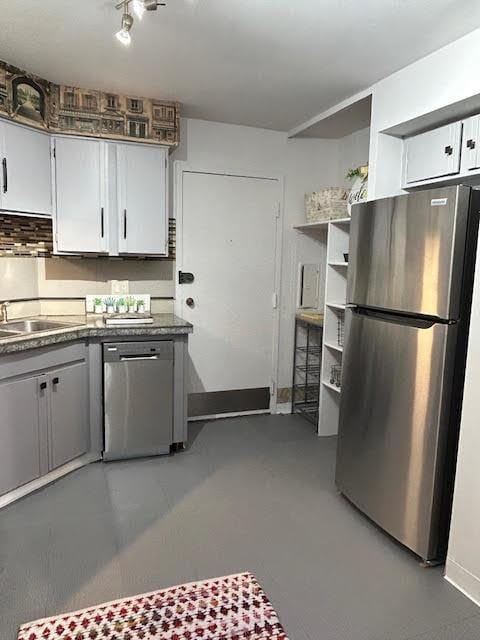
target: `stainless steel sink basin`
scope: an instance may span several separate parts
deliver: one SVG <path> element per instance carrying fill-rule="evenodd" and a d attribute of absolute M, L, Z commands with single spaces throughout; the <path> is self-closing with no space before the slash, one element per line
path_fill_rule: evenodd
<path fill-rule="evenodd" d="M 0 338 L 5 338 L 12 337 L 19 334 L 21 332 L 15 331 L 10 331 L 0 330 Z"/>
<path fill-rule="evenodd" d="M 2 326 L 0 326 L 0 330 L 4 333 L 13 332 L 8 335 L 15 335 L 15 333 L 33 333 L 76 326 L 72 324 L 54 321 L 32 319 L 32 320 L 13 321 L 6 323 Z M 5 335 L 2 337 L 10 337 Z"/>

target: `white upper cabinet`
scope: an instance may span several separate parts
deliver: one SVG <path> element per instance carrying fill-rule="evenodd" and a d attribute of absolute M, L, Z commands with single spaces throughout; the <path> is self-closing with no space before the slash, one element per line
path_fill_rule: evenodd
<path fill-rule="evenodd" d="M 480 116 L 476 115 L 465 120 L 463 124 L 462 149 L 461 168 L 462 174 L 480 168 L 480 143 L 479 136 L 480 128 L 479 130 Z"/>
<path fill-rule="evenodd" d="M 421 134 L 413 136 L 405 140 L 405 185 L 450 175 L 459 174 L 460 168 L 462 122 L 455 122 Z"/>
<path fill-rule="evenodd" d="M 94 253 L 161 256 L 167 255 L 168 245 L 167 182 L 166 178 L 167 148 L 135 144 L 127 144 L 79 138 L 56 137 L 54 162 L 56 215 L 55 234 L 55 249 L 58 254 L 77 254 Z"/>
<path fill-rule="evenodd" d="M 117 200 L 118 222 L 118 249 L 120 254 L 153 255 L 161 256 L 167 255 L 168 249 L 167 184 L 166 178 L 167 168 L 167 149 L 142 145 L 118 143 L 117 148 Z"/>
<path fill-rule="evenodd" d="M 105 143 L 97 140 L 58 137 L 53 139 L 54 149 L 56 212 L 55 243 L 56 253 L 108 253 L 106 185 L 106 162 Z"/>
<path fill-rule="evenodd" d="M 51 165 L 50 156 L 50 136 L 46 133 L 1 120 L 0 125 L 0 157 L 1 161 L 0 180 L 0 208 L 8 211 L 33 214 L 52 215 Z"/>

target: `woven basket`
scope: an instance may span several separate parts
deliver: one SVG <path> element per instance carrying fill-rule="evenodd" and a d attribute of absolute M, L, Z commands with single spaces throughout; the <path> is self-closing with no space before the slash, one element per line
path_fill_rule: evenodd
<path fill-rule="evenodd" d="M 307 222 L 315 222 L 332 219 L 342 218 L 348 216 L 348 190 L 342 187 L 331 187 L 327 188 L 323 188 L 315 192 L 305 195 L 305 206 Z"/>

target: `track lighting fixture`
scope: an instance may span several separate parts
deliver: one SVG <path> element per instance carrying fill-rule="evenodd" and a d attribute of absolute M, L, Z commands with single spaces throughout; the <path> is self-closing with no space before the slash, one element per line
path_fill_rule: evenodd
<path fill-rule="evenodd" d="M 116 9 L 122 9 L 123 11 L 121 26 L 121 30 L 117 32 L 116 36 L 119 41 L 127 47 L 131 41 L 131 36 L 130 32 L 134 21 L 133 17 L 130 13 L 130 4 L 132 4 L 133 11 L 138 19 L 142 19 L 146 11 L 156 11 L 159 6 L 165 6 L 165 3 L 157 0 L 123 0 L 116 5 Z"/>
<path fill-rule="evenodd" d="M 126 46 L 130 45 L 131 39 L 130 30 L 133 24 L 133 18 L 128 12 L 128 4 L 124 9 L 124 13 L 122 17 L 121 28 L 116 34 L 117 39 Z"/>

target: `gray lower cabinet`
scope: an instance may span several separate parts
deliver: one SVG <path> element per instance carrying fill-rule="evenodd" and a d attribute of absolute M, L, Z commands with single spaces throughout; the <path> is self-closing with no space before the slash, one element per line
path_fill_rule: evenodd
<path fill-rule="evenodd" d="M 5 494 L 40 477 L 89 451 L 90 447 L 90 425 L 88 352 L 84 343 L 66 347 L 50 348 L 26 355 L 6 356 L 0 359 L 0 496 Z"/>
<path fill-rule="evenodd" d="M 87 366 L 85 362 L 80 362 L 54 370 L 48 376 L 49 398 L 50 402 L 48 439 L 49 443 L 49 469 L 54 469 L 87 452 L 90 444 L 88 400 L 88 377 Z"/>
<path fill-rule="evenodd" d="M 41 405 L 43 392 L 40 388 L 40 377 L 28 377 L 27 378 L 1 383 L 0 388 L 1 425 L 0 432 L 0 495 L 27 483 L 37 478 L 42 474 L 41 453 Z"/>

